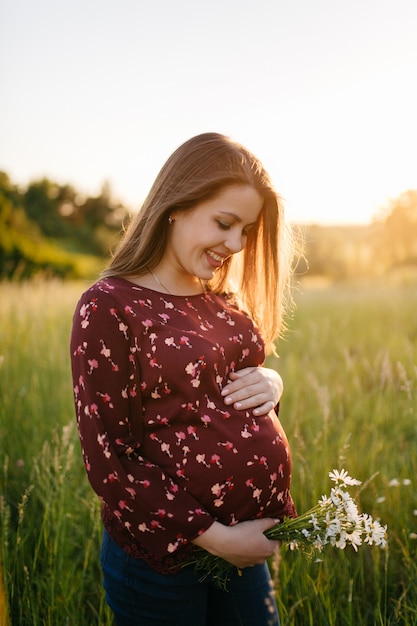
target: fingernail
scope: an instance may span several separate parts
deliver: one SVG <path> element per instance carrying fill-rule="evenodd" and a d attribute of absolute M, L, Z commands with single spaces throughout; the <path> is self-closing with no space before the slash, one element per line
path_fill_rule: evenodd
<path fill-rule="evenodd" d="M 229 395 L 228 397 L 226 397 L 224 401 L 226 402 L 224 403 L 228 405 L 231 404 L 233 400 L 232 399 Z"/>
<path fill-rule="evenodd" d="M 234 406 L 236 409 L 240 409 L 242 407 L 242 403 L 240 402 L 236 402 L 234 405 Z"/>

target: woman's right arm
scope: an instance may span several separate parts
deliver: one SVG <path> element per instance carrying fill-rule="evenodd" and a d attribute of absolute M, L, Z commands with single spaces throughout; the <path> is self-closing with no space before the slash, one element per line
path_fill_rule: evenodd
<path fill-rule="evenodd" d="M 111 294 L 92 288 L 82 297 L 74 315 L 71 343 L 71 356 L 76 414 L 85 467 L 92 487 L 111 513 L 135 539 L 157 558 L 174 551 L 182 544 L 190 541 L 209 528 L 214 520 L 189 493 L 185 491 L 159 468 L 142 455 L 142 420 L 141 381 L 136 341 L 130 337 L 129 317 L 132 313 L 117 302 Z"/>

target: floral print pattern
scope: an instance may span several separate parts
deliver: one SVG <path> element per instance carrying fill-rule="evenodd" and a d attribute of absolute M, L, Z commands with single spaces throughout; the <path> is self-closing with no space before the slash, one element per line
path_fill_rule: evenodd
<path fill-rule="evenodd" d="M 265 356 L 262 338 L 250 318 L 227 298 L 210 292 L 189 297 L 169 296 L 135 284 L 122 278 L 100 280 L 83 294 L 75 312 L 71 340 L 71 353 L 76 413 L 83 456 L 89 480 L 103 503 L 103 521 L 111 537 L 129 552 L 142 558 L 161 571 L 184 558 L 191 540 L 207 529 L 215 519 L 228 526 L 247 519 L 268 516 L 281 518 L 296 515 L 290 494 L 291 460 L 287 439 L 275 412 L 257 418 L 249 411 L 239 411 L 225 405 L 221 392 L 231 372 L 245 367 L 262 365 Z"/>

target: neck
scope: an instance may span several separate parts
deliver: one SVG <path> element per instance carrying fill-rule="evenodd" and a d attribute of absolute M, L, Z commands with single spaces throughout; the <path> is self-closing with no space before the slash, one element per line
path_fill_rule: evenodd
<path fill-rule="evenodd" d="M 158 285 L 158 288 L 162 288 L 164 292 L 170 295 L 197 295 L 200 293 L 205 293 L 206 289 L 204 284 L 200 277 L 195 277 L 198 282 L 194 282 L 188 289 L 188 285 L 183 289 L 178 285 L 171 286 L 171 283 L 166 279 L 161 280 L 158 272 L 154 271 L 149 268 L 150 273 L 154 282 Z M 169 286 L 168 288 L 167 283 Z"/>

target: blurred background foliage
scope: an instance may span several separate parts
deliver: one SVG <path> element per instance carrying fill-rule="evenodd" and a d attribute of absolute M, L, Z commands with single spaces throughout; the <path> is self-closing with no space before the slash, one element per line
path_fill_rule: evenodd
<path fill-rule="evenodd" d="M 46 178 L 30 182 L 25 189 L 16 185 L 5 172 L 0 172 L 0 279 L 19 280 L 40 276 L 67 278 L 95 278 L 105 263 L 132 213 L 130 209 L 112 198 L 110 184 L 104 183 L 99 196 L 87 197 L 68 184 L 58 184 Z M 298 276 L 321 277 L 334 281 L 381 276 L 398 271 L 415 273 L 417 269 L 417 190 L 409 190 L 389 202 L 387 206 L 376 215 L 372 223 L 364 226 L 294 225 L 304 239 L 304 258 L 298 262 L 297 272 Z"/>

